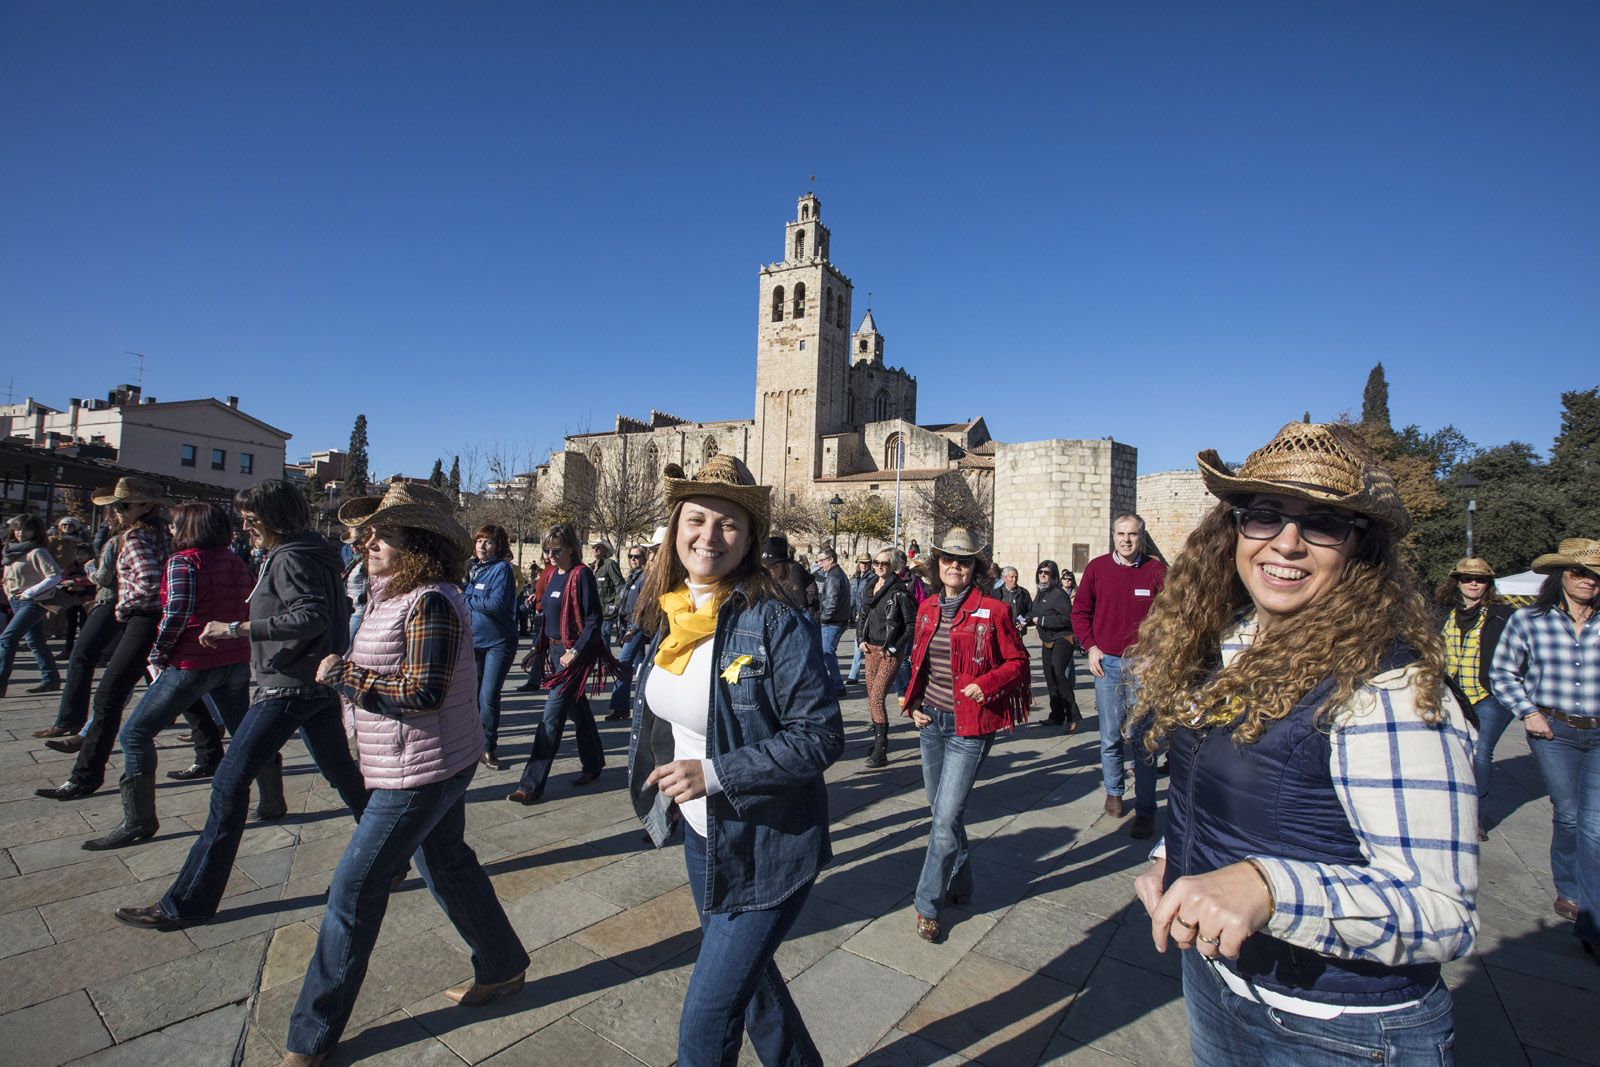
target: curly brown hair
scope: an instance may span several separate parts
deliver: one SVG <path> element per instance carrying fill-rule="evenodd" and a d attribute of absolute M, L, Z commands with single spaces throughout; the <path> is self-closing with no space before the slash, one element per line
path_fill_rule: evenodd
<path fill-rule="evenodd" d="M 1320 681 L 1332 677 L 1335 689 L 1323 709 L 1338 709 L 1380 671 L 1380 660 L 1397 638 L 1416 652 L 1416 705 L 1423 720 L 1433 726 L 1443 722 L 1444 660 L 1431 609 L 1416 577 L 1399 557 L 1393 538 L 1378 524 L 1367 529 L 1341 581 L 1294 617 L 1294 623 L 1260 633 L 1253 645 L 1220 671 L 1220 636 L 1251 602 L 1235 563 L 1236 532 L 1231 511 L 1235 501 L 1222 501 L 1208 513 L 1187 541 L 1127 656 L 1138 687 L 1129 726 L 1150 724 L 1144 744 L 1153 751 L 1174 730 L 1238 708 L 1231 731 L 1237 743 L 1255 743 L 1269 722 L 1284 718 Z"/>
<path fill-rule="evenodd" d="M 405 542 L 396 565 L 385 578 L 384 591 L 386 599 L 401 596 L 426 583 L 441 582 L 459 585 L 464 581 L 466 570 L 466 555 L 464 551 L 446 539 L 430 531 L 410 527 L 402 528 Z"/>

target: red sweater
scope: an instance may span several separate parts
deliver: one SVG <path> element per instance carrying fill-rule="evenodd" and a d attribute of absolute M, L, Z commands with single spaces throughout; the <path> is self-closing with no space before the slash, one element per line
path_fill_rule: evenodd
<path fill-rule="evenodd" d="M 1140 625 L 1163 586 L 1167 565 L 1147 555 L 1137 567 L 1121 565 L 1108 554 L 1094 559 L 1086 566 L 1073 599 L 1072 624 L 1075 636 L 1085 649 L 1097 646 L 1103 654 L 1119 656 L 1134 642 Z"/>

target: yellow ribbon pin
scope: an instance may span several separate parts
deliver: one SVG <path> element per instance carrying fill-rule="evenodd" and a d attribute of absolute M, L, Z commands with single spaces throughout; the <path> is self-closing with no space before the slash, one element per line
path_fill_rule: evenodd
<path fill-rule="evenodd" d="M 738 682 L 743 667 L 749 664 L 752 660 L 751 655 L 741 655 L 732 661 L 721 673 L 721 679 L 733 685 Z"/>

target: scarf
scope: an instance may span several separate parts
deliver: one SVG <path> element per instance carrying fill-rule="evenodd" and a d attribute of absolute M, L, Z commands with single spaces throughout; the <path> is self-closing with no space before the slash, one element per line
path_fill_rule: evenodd
<path fill-rule="evenodd" d="M 690 592 L 686 585 L 659 597 L 658 602 L 667 618 L 669 631 L 661 641 L 654 659 L 655 665 L 675 675 L 681 676 L 686 669 L 695 646 L 715 632 L 720 597 L 712 595 L 700 608 L 696 609 Z"/>
<path fill-rule="evenodd" d="M 37 541 L 24 541 L 20 542 L 12 540 L 7 540 L 3 548 L 4 563 L 8 566 L 21 561 L 31 552 L 42 547 Z"/>

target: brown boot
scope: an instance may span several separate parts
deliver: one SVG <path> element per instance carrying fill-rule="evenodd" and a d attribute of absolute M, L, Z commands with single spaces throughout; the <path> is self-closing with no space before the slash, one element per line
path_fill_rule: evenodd
<path fill-rule="evenodd" d="M 1104 803 L 1104 809 L 1105 813 L 1116 818 L 1121 818 L 1124 814 L 1124 806 L 1122 797 L 1107 794 Z"/>
<path fill-rule="evenodd" d="M 325 1060 L 327 1054 L 303 1054 L 290 1052 L 281 1062 L 280 1067 L 319 1067 Z"/>
<path fill-rule="evenodd" d="M 479 983 L 475 981 L 464 983 L 446 990 L 444 994 L 446 998 L 463 1006 L 475 1006 L 497 998 L 511 996 L 521 991 L 525 983 L 525 972 L 503 982 L 493 983 Z"/>

